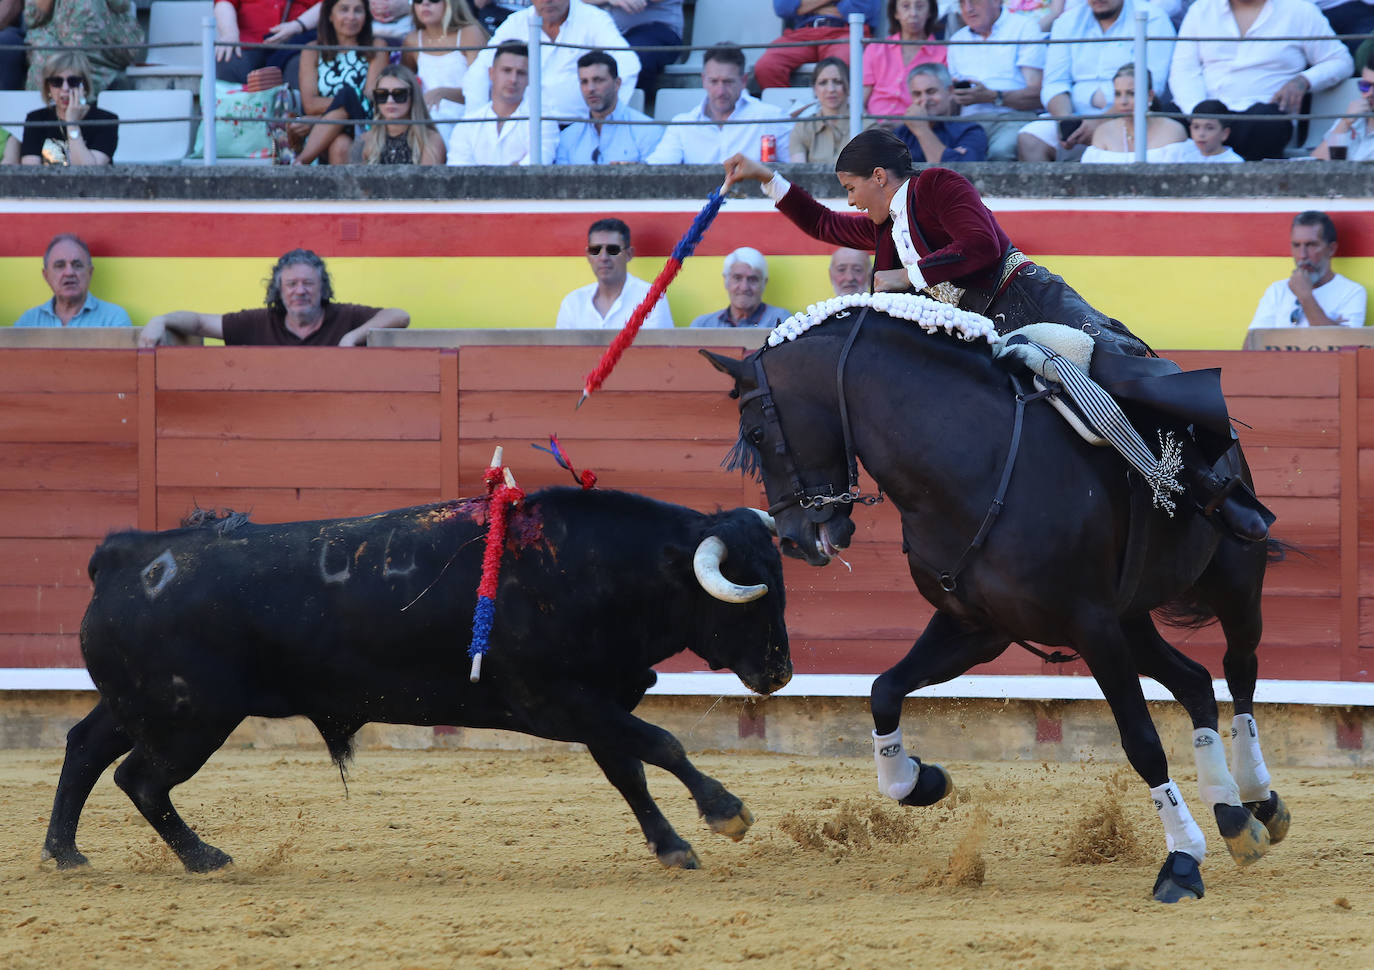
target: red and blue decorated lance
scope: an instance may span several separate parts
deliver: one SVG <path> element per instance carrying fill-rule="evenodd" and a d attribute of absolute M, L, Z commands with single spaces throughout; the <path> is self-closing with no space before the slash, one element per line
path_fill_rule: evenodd
<path fill-rule="evenodd" d="M 472 629 L 472 638 L 468 651 L 471 661 L 470 681 L 476 683 L 480 680 L 482 657 L 487 650 L 494 617 L 494 605 L 506 535 L 509 509 L 524 500 L 524 493 L 517 485 L 511 471 L 502 465 L 502 448 L 497 446 L 490 466 L 483 475 L 488 493 L 488 526 L 481 578 L 478 589 Z"/>
<path fill-rule="evenodd" d="M 613 340 L 597 365 L 587 376 L 577 407 L 581 406 L 592 393 L 599 389 L 624 352 L 634 340 L 649 313 L 682 268 L 683 261 L 692 254 L 725 201 L 724 186 L 712 191 L 707 201 L 673 251 L 641 302 L 635 309 L 620 332 Z"/>

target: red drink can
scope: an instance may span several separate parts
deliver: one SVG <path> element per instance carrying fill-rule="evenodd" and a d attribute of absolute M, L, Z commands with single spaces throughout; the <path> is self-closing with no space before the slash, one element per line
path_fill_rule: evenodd
<path fill-rule="evenodd" d="M 776 140 L 774 135 L 765 135 L 761 136 L 760 157 L 761 162 L 775 162 L 777 157 L 776 152 Z"/>

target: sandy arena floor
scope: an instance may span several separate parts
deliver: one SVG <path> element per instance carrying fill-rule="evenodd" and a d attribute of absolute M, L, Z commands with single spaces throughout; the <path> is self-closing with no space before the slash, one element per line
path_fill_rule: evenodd
<path fill-rule="evenodd" d="M 190 825 L 237 860 L 229 870 L 207 876 L 188 875 L 106 775 L 88 805 L 77 841 L 92 865 L 62 874 L 38 857 L 62 754 L 58 751 L 2 751 L 4 840 L 0 845 L 0 965 L 9 968 L 407 968 L 720 967 L 837 968 L 1173 968 L 1191 966 L 1370 970 L 1374 959 L 1374 777 L 1352 769 L 1284 769 L 1275 781 L 1294 813 L 1291 836 L 1249 871 L 1234 866 L 1210 823 L 1205 900 L 1166 907 L 1147 898 L 1164 853 L 1162 834 L 1142 784 L 1121 767 L 1030 763 L 950 763 L 958 790 L 954 803 L 923 810 L 898 809 L 873 793 L 871 762 L 774 755 L 699 755 L 696 762 L 746 801 L 758 822 L 738 845 L 707 831 L 677 781 L 650 769 L 650 785 L 672 823 L 699 851 L 701 871 L 664 871 L 648 853 L 627 808 L 585 754 L 362 751 L 352 769 L 348 798 L 322 747 L 318 750 L 225 750 L 173 796 Z M 1193 776 L 1179 771 L 1185 794 L 1197 801 Z"/>

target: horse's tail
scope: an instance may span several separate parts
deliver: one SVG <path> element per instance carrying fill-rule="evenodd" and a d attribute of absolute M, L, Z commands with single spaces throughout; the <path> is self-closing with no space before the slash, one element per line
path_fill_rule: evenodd
<path fill-rule="evenodd" d="M 1199 594 L 1196 586 L 1185 591 L 1152 611 L 1155 617 L 1169 625 L 1187 629 L 1199 629 L 1208 625 L 1216 620 L 1215 612 Z M 1295 553 L 1309 559 L 1313 558 L 1300 547 L 1271 537 L 1265 540 L 1266 565 L 1271 565 L 1285 561 L 1290 553 Z"/>

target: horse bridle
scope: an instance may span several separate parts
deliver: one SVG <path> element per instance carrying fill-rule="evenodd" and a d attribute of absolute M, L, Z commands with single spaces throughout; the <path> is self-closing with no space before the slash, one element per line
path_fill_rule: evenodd
<path fill-rule="evenodd" d="M 803 483 L 785 436 L 762 362 L 763 354 L 758 354 L 753 360 L 756 388 L 740 396 L 740 408 L 757 399 L 761 406 L 765 425 L 776 444 L 776 454 L 781 458 L 791 494 L 772 504 L 768 510 L 771 516 L 798 504 L 812 522 L 819 524 L 832 519 L 839 507 L 856 503 L 870 505 L 883 501 L 881 493 L 874 495 L 863 494 L 858 481 L 858 461 L 854 448 L 844 388 L 845 367 L 850 350 L 868 313 L 865 306 L 847 337 L 837 362 L 836 382 L 841 425 L 848 472 L 848 487 L 843 493 L 835 494 L 833 486 L 828 485 L 821 489 L 809 488 Z M 836 318 L 847 316 L 849 311 L 841 311 Z"/>

